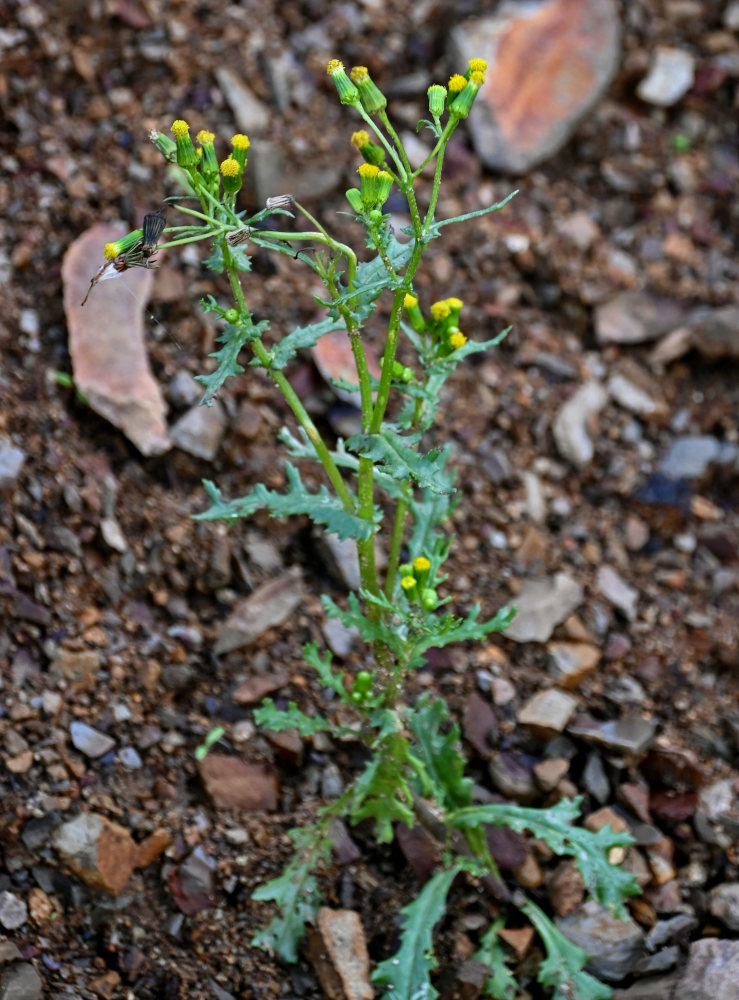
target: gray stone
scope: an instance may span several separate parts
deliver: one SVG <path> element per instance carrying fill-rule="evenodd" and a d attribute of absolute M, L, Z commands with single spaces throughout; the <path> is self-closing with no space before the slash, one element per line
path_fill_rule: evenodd
<path fill-rule="evenodd" d="M 327 644 L 336 657 L 345 658 L 350 654 L 355 642 L 359 635 L 359 630 L 355 627 L 348 627 L 336 618 L 328 618 L 322 624 L 321 628 Z"/>
<path fill-rule="evenodd" d="M 304 593 L 301 570 L 297 567 L 293 567 L 279 577 L 262 585 L 248 597 L 238 603 L 221 628 L 215 646 L 215 653 L 220 655 L 251 644 L 269 628 L 282 624 L 293 613 L 303 600 Z"/>
<path fill-rule="evenodd" d="M 70 733 L 72 742 L 76 749 L 91 759 L 99 758 L 114 748 L 115 740 L 82 722 L 75 721 L 70 724 Z"/>
<path fill-rule="evenodd" d="M 2 891 L 0 894 L 0 924 L 8 930 L 14 930 L 22 926 L 26 921 L 28 917 L 28 911 L 26 903 L 19 897 L 8 891 Z"/>
<path fill-rule="evenodd" d="M 728 928 L 734 931 L 739 931 L 739 882 L 720 884 L 712 889 L 710 895 L 710 912 Z"/>
<path fill-rule="evenodd" d="M 243 82 L 235 72 L 225 66 L 218 66 L 215 70 L 215 76 L 222 93 L 232 112 L 238 129 L 242 132 L 251 134 L 265 131 L 269 123 L 269 113 L 267 108 Z"/>
<path fill-rule="evenodd" d="M 654 738 L 657 725 L 656 720 L 634 717 L 629 719 L 602 722 L 580 718 L 568 727 L 568 734 L 588 740 L 615 752 L 630 754 L 639 754 L 648 749 Z"/>
<path fill-rule="evenodd" d="M 546 642 L 550 637 L 555 627 L 567 618 L 579 605 L 583 598 L 583 590 L 580 584 L 565 573 L 558 573 L 553 577 L 540 580 L 524 582 L 515 600 L 516 614 L 511 624 L 504 634 L 509 638 L 519 642 Z"/>
<path fill-rule="evenodd" d="M 654 340 L 671 331 L 681 323 L 687 314 L 675 301 L 650 295 L 645 292 L 623 292 L 597 308 L 595 315 L 595 328 L 597 340 L 601 344 L 613 343 L 630 344 Z"/>
<path fill-rule="evenodd" d="M 644 952 L 644 932 L 632 919 L 620 921 L 594 900 L 589 900 L 568 916 L 555 918 L 555 923 L 564 936 L 584 950 L 590 956 L 586 968 L 588 972 L 608 982 L 618 982 L 630 973 Z"/>
<path fill-rule="evenodd" d="M 503 795 L 525 802 L 534 798 L 539 793 L 533 774 L 532 768 L 522 756 L 513 751 L 503 751 L 493 755 L 488 765 L 489 772 L 493 786 L 499 790 Z"/>
<path fill-rule="evenodd" d="M 636 606 L 640 593 L 634 588 L 628 585 L 612 567 L 605 565 L 599 568 L 596 578 L 596 585 L 600 593 L 618 610 L 630 621 L 636 617 Z"/>
<path fill-rule="evenodd" d="M 26 457 L 23 451 L 5 441 L 0 441 L 0 490 L 6 490 L 11 488 L 16 482 Z"/>
<path fill-rule="evenodd" d="M 609 378 L 607 385 L 607 389 L 612 398 L 623 408 L 643 417 L 651 416 L 663 409 L 660 405 L 650 394 L 620 373 L 616 373 Z"/>
<path fill-rule="evenodd" d="M 698 920 L 693 916 L 687 913 L 682 913 L 666 920 L 659 920 L 649 932 L 646 938 L 646 947 L 650 952 L 654 952 L 671 942 L 681 938 L 685 938 L 698 928 Z"/>
<path fill-rule="evenodd" d="M 582 385 L 569 400 L 565 402 L 556 415 L 552 427 L 555 443 L 561 456 L 580 469 L 591 462 L 594 454 L 594 444 L 588 429 L 591 420 L 606 404 L 608 397 L 606 391 L 600 383 L 593 380 Z"/>
<path fill-rule="evenodd" d="M 610 794 L 610 786 L 600 754 L 594 751 L 589 754 L 583 773 L 582 779 L 588 792 L 602 805 L 608 801 Z"/>
<path fill-rule="evenodd" d="M 713 938 L 705 938 L 691 943 L 688 965 L 675 991 L 675 996 L 682 1000 L 704 1000 L 708 997 L 712 1000 L 737 1000 L 739 979 L 739 941 L 732 941 Z"/>
<path fill-rule="evenodd" d="M 180 868 L 180 874 L 183 894 L 187 897 L 201 894 L 211 896 L 214 890 L 213 875 L 216 865 L 215 860 L 206 854 L 202 846 L 197 846 L 183 862 Z"/>
<path fill-rule="evenodd" d="M 577 706 L 577 700 L 572 696 L 556 689 L 550 689 L 537 692 L 523 705 L 517 714 L 517 720 L 522 725 L 544 734 L 554 735 L 562 732 L 572 716 Z"/>
<path fill-rule="evenodd" d="M 613 994 L 613 1000 L 675 1000 L 674 988 L 679 978 L 679 973 L 673 973 L 667 976 L 650 977 L 640 980 L 626 990 L 615 990 Z"/>
<path fill-rule="evenodd" d="M 188 371 L 180 370 L 173 377 L 169 385 L 168 394 L 173 405 L 179 408 L 193 407 L 203 395 L 204 388 Z"/>
<path fill-rule="evenodd" d="M 642 957 L 636 964 L 633 969 L 634 975 L 641 976 L 652 975 L 661 972 L 666 972 L 676 967 L 680 956 L 680 949 L 677 945 L 664 948 L 654 954 Z"/>
<path fill-rule="evenodd" d="M 680 49 L 660 45 L 654 53 L 648 74 L 637 87 L 637 95 L 642 100 L 658 107 L 670 107 L 679 101 L 691 88 L 694 82 L 695 66 L 694 57 L 689 53 Z"/>
<path fill-rule="evenodd" d="M 700 436 L 687 436 L 676 440 L 660 463 L 659 472 L 670 479 L 691 479 L 703 477 L 709 466 L 720 458 L 722 450 L 720 442 L 714 437 L 706 435 Z"/>
<path fill-rule="evenodd" d="M 42 981 L 34 966 L 26 962 L 11 964 L 3 973 L 0 983 L 0 1000 L 42 1000 L 43 992 L 43 986 Z"/>
<path fill-rule="evenodd" d="M 142 765 L 142 760 L 135 748 L 131 746 L 127 746 L 120 749 L 118 753 L 119 760 L 129 769 L 134 770 L 140 768 Z"/>
<path fill-rule="evenodd" d="M 195 406 L 188 410 L 171 428 L 170 439 L 173 445 L 195 457 L 211 461 L 215 458 L 225 429 L 226 421 L 225 411 L 219 401 L 215 400 L 210 406 Z"/>

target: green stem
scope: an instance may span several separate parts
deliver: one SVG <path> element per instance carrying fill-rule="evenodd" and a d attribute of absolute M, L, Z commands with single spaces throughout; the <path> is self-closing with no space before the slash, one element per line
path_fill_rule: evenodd
<path fill-rule="evenodd" d="M 405 522 L 409 504 L 407 499 L 401 498 L 397 502 L 391 537 L 385 583 L 385 595 L 388 600 L 392 600 L 403 541 Z"/>

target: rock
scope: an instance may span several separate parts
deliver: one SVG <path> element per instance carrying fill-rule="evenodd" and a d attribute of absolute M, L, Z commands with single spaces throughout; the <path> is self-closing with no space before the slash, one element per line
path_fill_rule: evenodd
<path fill-rule="evenodd" d="M 635 755 L 645 752 L 653 741 L 657 725 L 656 720 L 637 717 L 628 719 L 603 722 L 580 717 L 568 727 L 568 734 L 580 737 L 615 752 Z"/>
<path fill-rule="evenodd" d="M 543 494 L 540 478 L 534 472 L 523 470 L 522 477 L 526 492 L 526 507 L 530 517 L 535 524 L 541 524 L 545 521 L 547 512 L 546 501 Z"/>
<path fill-rule="evenodd" d="M 198 458 L 211 461 L 215 458 L 226 426 L 226 413 L 217 398 L 210 406 L 194 406 L 183 414 L 170 430 L 170 438 L 172 445 Z"/>
<path fill-rule="evenodd" d="M 115 518 L 105 517 L 100 520 L 100 529 L 103 540 L 109 548 L 122 554 L 128 550 L 128 543 L 124 535 L 121 526 Z"/>
<path fill-rule="evenodd" d="M 22 926 L 28 918 L 28 909 L 26 903 L 19 897 L 8 891 L 4 890 L 0 893 L 0 923 L 6 930 L 14 930 Z"/>
<path fill-rule="evenodd" d="M 130 745 L 122 748 L 118 751 L 118 758 L 124 766 L 130 770 L 136 770 L 142 767 L 142 760 L 136 749 Z"/>
<path fill-rule="evenodd" d="M 657 339 L 675 328 L 686 316 L 686 311 L 672 299 L 658 297 L 642 291 L 623 292 L 597 308 L 595 314 L 595 330 L 598 343 L 602 345 L 607 343 L 630 344 L 640 343 Z"/>
<path fill-rule="evenodd" d="M 11 964 L 4 972 L 0 981 L 0 1000 L 42 1000 L 43 994 L 43 987 L 42 980 L 32 964 L 25 962 Z"/>
<path fill-rule="evenodd" d="M 311 349 L 312 359 L 321 376 L 331 387 L 336 396 L 341 400 L 358 408 L 360 407 L 359 382 L 350 338 L 345 329 L 341 328 L 324 334 Z M 381 376 L 381 368 L 377 359 L 365 342 L 364 347 L 369 371 L 373 378 L 379 380 Z M 335 385 L 335 381 L 347 383 L 358 386 L 354 391 Z"/>
<path fill-rule="evenodd" d="M 648 955 L 641 958 L 634 967 L 634 975 L 641 977 L 655 974 L 656 973 L 668 971 L 677 965 L 680 957 L 680 949 L 676 946 L 670 946 L 652 955 Z"/>
<path fill-rule="evenodd" d="M 529 699 L 519 710 L 517 714 L 517 719 L 520 724 L 532 730 L 540 737 L 548 738 L 562 732 L 572 716 L 577 706 L 577 700 L 572 696 L 556 689 L 547 689 L 539 692 Z"/>
<path fill-rule="evenodd" d="M 667 976 L 651 977 L 638 981 L 626 990 L 614 990 L 612 1000 L 677 1000 L 674 990 L 679 978 L 679 974 L 675 973 Z"/>
<path fill-rule="evenodd" d="M 719 884 L 712 889 L 710 895 L 710 913 L 718 919 L 730 930 L 739 931 L 739 882 Z M 2 916 L 0 912 L 0 922 L 2 922 Z"/>
<path fill-rule="evenodd" d="M 358 562 L 358 554 L 356 541 L 352 538 L 339 539 L 335 533 L 327 533 L 318 536 L 318 543 L 334 575 L 350 590 L 358 590 L 361 586 L 361 580 Z"/>
<path fill-rule="evenodd" d="M 336 618 L 328 618 L 321 624 L 321 630 L 328 646 L 335 656 L 344 659 L 349 656 L 355 643 L 360 634 L 356 627 L 348 627 Z"/>
<path fill-rule="evenodd" d="M 269 673 L 254 676 L 240 684 L 233 692 L 232 698 L 235 703 L 249 705 L 259 703 L 267 695 L 284 687 L 289 681 L 289 675 L 287 671 L 279 669 Z"/>
<path fill-rule="evenodd" d="M 597 752 L 593 751 L 588 756 L 582 779 L 588 792 L 601 804 L 605 803 L 608 799 L 610 794 L 610 786 L 601 757 Z"/>
<path fill-rule="evenodd" d="M 24 452 L 19 448 L 12 445 L 5 440 L 0 440 L 0 491 L 9 490 L 15 485 L 26 457 Z"/>
<path fill-rule="evenodd" d="M 585 895 L 585 885 L 581 874 L 572 860 L 567 860 L 559 863 L 550 877 L 548 885 L 549 900 L 556 915 L 563 917 L 575 912 L 582 903 Z"/>
<path fill-rule="evenodd" d="M 544 793 L 548 793 L 554 790 L 562 779 L 567 775 L 570 767 L 570 761 L 565 758 L 549 758 L 536 763 L 533 768 L 533 772 L 536 782 Z"/>
<path fill-rule="evenodd" d="M 704 475 L 711 464 L 719 461 L 726 452 L 717 438 L 708 435 L 679 437 L 673 443 L 659 465 L 659 473 L 671 480 L 688 479 L 699 479 Z"/>
<path fill-rule="evenodd" d="M 350 910 L 334 910 L 328 907 L 321 907 L 318 913 L 317 926 L 328 957 L 341 984 L 345 1000 L 373 1000 L 374 992 L 369 980 L 369 959 L 366 942 L 359 914 Z M 320 965 L 317 972 L 323 982 Z"/>
<path fill-rule="evenodd" d="M 683 50 L 665 46 L 658 46 L 654 52 L 648 74 L 637 87 L 637 94 L 640 99 L 650 104 L 662 107 L 670 107 L 679 101 L 693 86 L 695 71 L 695 60 L 691 54 Z"/>
<path fill-rule="evenodd" d="M 150 370 L 145 349 L 143 309 L 151 291 L 152 271 L 142 268 L 130 269 L 115 279 L 101 282 L 95 286 L 85 307 L 80 305 L 88 289 L 90 278 L 101 268 L 104 244 L 122 238 L 126 231 L 123 225 L 99 224 L 89 229 L 69 246 L 63 261 L 64 306 L 69 334 L 69 347 L 76 387 L 85 397 L 92 409 L 121 430 L 144 455 L 158 455 L 169 449 L 165 418 L 166 407 L 161 391 Z"/>
<path fill-rule="evenodd" d="M 698 920 L 689 914 L 678 914 L 669 920 L 658 920 L 647 936 L 645 941 L 648 951 L 653 952 L 676 940 L 684 940 L 698 928 Z"/>
<path fill-rule="evenodd" d="M 691 943 L 688 964 L 674 994 L 681 1000 L 705 1000 L 709 997 L 713 1000 L 736 1000 L 739 980 L 739 941 L 732 941 L 713 938 L 705 938 Z"/>
<path fill-rule="evenodd" d="M 595 670 L 601 656 L 600 650 L 596 647 L 582 642 L 552 642 L 547 645 L 548 660 L 547 665 L 559 686 L 568 689 L 576 687 Z"/>
<path fill-rule="evenodd" d="M 515 600 L 516 614 L 512 623 L 504 633 L 507 637 L 518 642 L 546 642 L 550 637 L 555 627 L 566 619 L 579 605 L 583 598 L 583 590 L 580 584 L 565 573 L 558 573 L 553 577 L 540 580 L 524 582 Z"/>
<path fill-rule="evenodd" d="M 270 116 L 267 108 L 241 80 L 236 73 L 224 65 L 215 67 L 214 73 L 219 87 L 233 114 L 236 125 L 240 132 L 251 135 L 264 132 L 268 128 Z"/>
<path fill-rule="evenodd" d="M 620 373 L 616 373 L 608 379 L 607 388 L 610 395 L 620 406 L 642 417 L 652 417 L 665 414 L 666 410 L 664 403 L 657 401 L 648 391 L 636 384 Z"/>
<path fill-rule="evenodd" d="M 524 6 L 509 2 L 501 5 L 493 16 L 462 22 L 451 34 L 452 63 L 463 71 L 469 58 L 483 53 L 489 64 L 486 79 L 469 120 L 473 139 L 478 155 L 489 168 L 522 174 L 563 147 L 581 119 L 594 107 L 613 77 L 619 61 L 619 14 L 611 0 L 537 0 Z"/>
<path fill-rule="evenodd" d="M 596 586 L 599 592 L 618 610 L 631 622 L 636 616 L 636 605 L 640 593 L 634 588 L 628 585 L 612 567 L 605 565 L 599 568 L 596 577 Z"/>
<path fill-rule="evenodd" d="M 197 846 L 188 856 L 179 867 L 182 889 L 184 894 L 189 897 L 200 895 L 212 896 L 214 889 L 214 873 L 216 866 L 215 860 L 206 854 L 202 846 Z"/>
<path fill-rule="evenodd" d="M 594 444 L 589 432 L 589 426 L 592 419 L 606 404 L 608 396 L 600 382 L 590 381 L 581 386 L 569 400 L 563 404 L 555 416 L 552 428 L 555 443 L 561 456 L 577 467 L 582 468 L 591 462 L 594 454 Z"/>
<path fill-rule="evenodd" d="M 204 387 L 186 370 L 178 370 L 171 380 L 168 389 L 169 399 L 175 408 L 182 409 L 192 407 L 201 399 L 204 393 Z"/>
<path fill-rule="evenodd" d="M 488 768 L 493 786 L 506 796 L 524 802 L 528 801 L 536 797 L 538 790 L 534 779 L 531 765 L 523 755 L 514 751 L 504 751 L 494 754 L 489 763 Z"/>
<path fill-rule="evenodd" d="M 589 900 L 570 915 L 555 918 L 555 924 L 564 936 L 584 950 L 590 956 L 585 970 L 607 982 L 617 982 L 627 976 L 644 952 L 644 932 L 632 919 L 619 920 L 594 900 Z"/>
<path fill-rule="evenodd" d="M 60 647 L 54 654 L 48 670 L 52 676 L 59 675 L 84 689 L 90 688 L 95 685 L 98 672 L 100 668 L 100 654 L 94 650 L 69 650 Z"/>
<path fill-rule="evenodd" d="M 737 334 L 739 327 L 739 304 L 730 304 L 725 306 L 709 309 L 697 309 L 687 322 L 690 333 L 690 346 L 698 350 L 703 356 L 712 361 L 720 360 L 725 357 L 732 358 L 739 358 L 739 338 Z"/>
<path fill-rule="evenodd" d="M 258 763 L 246 763 L 238 758 L 212 753 L 197 764 L 207 791 L 218 808 L 274 811 L 277 807 L 278 784 L 276 775 L 266 765 Z"/>
<path fill-rule="evenodd" d="M 76 818 L 61 825 L 54 833 L 53 843 L 67 865 L 85 884 L 117 896 L 124 888 L 138 862 L 139 849 L 127 830 L 103 816 L 93 813 L 82 813 Z"/>
<path fill-rule="evenodd" d="M 463 718 L 463 734 L 465 738 L 472 746 L 478 755 L 484 759 L 488 758 L 492 755 L 493 743 L 497 735 L 497 718 L 489 702 L 476 692 L 472 692 L 468 697 L 465 704 Z"/>
<path fill-rule="evenodd" d="M 70 733 L 72 742 L 76 749 L 91 759 L 97 759 L 112 750 L 115 746 L 115 740 L 82 722 L 75 721 L 70 724 Z"/>
<path fill-rule="evenodd" d="M 293 567 L 281 576 L 261 586 L 247 598 L 238 603 L 221 628 L 215 647 L 216 654 L 221 655 L 251 644 L 269 628 L 282 624 L 295 610 L 300 604 L 303 598 L 302 574 L 299 567 Z"/>

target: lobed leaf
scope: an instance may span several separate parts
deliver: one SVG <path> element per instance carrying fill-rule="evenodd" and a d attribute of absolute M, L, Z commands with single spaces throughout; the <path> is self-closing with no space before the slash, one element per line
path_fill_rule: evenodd
<path fill-rule="evenodd" d="M 264 698 L 261 704 L 254 712 L 254 717 L 257 724 L 266 729 L 276 731 L 293 728 L 297 730 L 301 736 L 310 736 L 323 731 L 333 731 L 333 728 L 329 722 L 319 717 L 312 717 L 303 712 L 294 701 L 289 702 L 287 709 L 280 709 L 275 706 L 273 699 L 269 698 Z"/>
<path fill-rule="evenodd" d="M 413 447 L 417 442 L 416 436 L 404 438 L 387 425 L 377 434 L 362 433 L 354 435 L 346 441 L 346 446 L 361 456 L 370 458 L 381 467 L 382 471 L 396 479 L 403 481 L 410 479 L 436 493 L 448 494 L 454 491 L 444 470 L 447 455 L 438 449 L 434 449 L 425 454 L 421 454 Z"/>
<path fill-rule="evenodd" d="M 430 781 L 436 801 L 448 812 L 471 805 L 473 780 L 464 776 L 465 760 L 460 748 L 460 733 L 457 723 L 449 725 L 450 717 L 446 703 L 441 699 L 432 702 L 425 694 L 408 713 L 408 726 L 418 742 L 416 749 L 424 766 L 426 778 Z"/>
<path fill-rule="evenodd" d="M 504 925 L 504 919 L 499 917 L 480 938 L 480 947 L 473 957 L 487 965 L 490 969 L 490 973 L 483 987 L 483 993 L 495 1000 L 515 1000 L 518 990 L 516 980 L 506 965 L 506 955 L 497 933 Z"/>
<path fill-rule="evenodd" d="M 382 740 L 375 743 L 373 756 L 352 786 L 352 801 L 349 809 L 351 822 L 355 824 L 369 818 L 374 820 L 376 839 L 382 843 L 390 843 L 394 838 L 393 822 L 400 821 L 412 827 L 414 820 L 411 791 L 405 775 L 408 760 L 409 742 L 400 732 L 386 731 Z"/>
<path fill-rule="evenodd" d="M 322 320 L 304 327 L 296 327 L 291 333 L 284 337 L 269 350 L 270 369 L 283 369 L 296 354 L 298 350 L 314 346 L 321 337 L 335 329 L 337 324 L 335 319 L 328 317 Z M 257 359 L 253 359 L 251 364 L 257 367 L 260 363 Z"/>
<path fill-rule="evenodd" d="M 228 377 L 244 373 L 244 367 L 238 363 L 238 356 L 244 345 L 257 339 L 270 327 L 268 321 L 264 320 L 256 324 L 248 323 L 229 324 L 223 332 L 217 337 L 217 342 L 223 344 L 222 348 L 208 355 L 218 361 L 216 369 L 208 375 L 195 375 L 196 380 L 202 383 L 207 388 L 202 401 L 205 405 L 210 403 Z"/>

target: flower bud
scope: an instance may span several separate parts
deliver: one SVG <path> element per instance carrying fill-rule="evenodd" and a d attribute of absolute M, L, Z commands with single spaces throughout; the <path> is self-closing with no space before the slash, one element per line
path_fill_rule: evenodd
<path fill-rule="evenodd" d="M 430 611 L 435 610 L 438 605 L 438 596 L 436 591 L 431 588 L 427 588 L 422 591 L 421 598 L 421 603 L 424 609 Z"/>
<path fill-rule="evenodd" d="M 415 332 L 420 334 L 426 331 L 426 323 L 419 307 L 417 297 L 409 293 L 406 293 L 403 304 L 409 324 Z"/>
<path fill-rule="evenodd" d="M 220 164 L 220 169 L 224 191 L 229 194 L 234 195 L 240 190 L 242 183 L 242 168 L 238 162 L 233 156 L 230 156 Z"/>
<path fill-rule="evenodd" d="M 418 593 L 416 580 L 414 576 L 411 575 L 402 577 L 400 585 L 406 597 L 410 601 L 416 601 L 418 597 Z"/>
<path fill-rule="evenodd" d="M 419 588 L 421 591 L 425 587 L 427 582 L 431 565 L 430 561 L 424 556 L 417 556 L 413 562 L 413 574 Z"/>
<path fill-rule="evenodd" d="M 446 300 L 450 310 L 449 318 L 451 326 L 457 326 L 463 304 L 462 300 L 456 297 L 451 297 Z"/>
<path fill-rule="evenodd" d="M 103 255 L 106 260 L 113 260 L 120 255 L 126 253 L 142 241 L 143 235 L 143 229 L 139 228 L 127 234 L 118 240 L 105 244 Z"/>
<path fill-rule="evenodd" d="M 413 568 L 412 564 L 408 563 L 399 565 L 397 570 L 398 574 L 401 579 L 409 576 L 413 576 Z"/>
<path fill-rule="evenodd" d="M 343 64 L 337 59 L 332 59 L 327 66 L 327 72 L 332 78 L 337 89 L 338 95 L 342 104 L 355 105 L 359 103 L 359 93 L 357 88 L 348 77 L 345 71 Z"/>
<path fill-rule="evenodd" d="M 446 105 L 447 89 L 441 85 L 433 85 L 428 88 L 429 111 L 434 118 L 439 118 L 444 112 Z"/>
<path fill-rule="evenodd" d="M 467 342 L 467 337 L 460 331 L 456 329 L 449 335 L 449 345 L 453 351 L 460 348 Z"/>
<path fill-rule="evenodd" d="M 215 137 L 213 133 L 206 130 L 201 130 L 197 135 L 197 140 L 200 144 L 201 155 L 200 160 L 201 171 L 205 179 L 210 182 L 217 178 L 219 172 L 219 168 L 214 146 L 214 141 Z"/>
<path fill-rule="evenodd" d="M 448 104 L 451 105 L 458 95 L 463 90 L 467 83 L 466 77 L 460 74 L 454 74 L 449 80 L 447 85 L 448 91 Z"/>
<path fill-rule="evenodd" d="M 376 176 L 377 187 L 376 204 L 381 207 L 388 199 L 392 186 L 392 178 L 389 172 L 381 169 Z"/>
<path fill-rule="evenodd" d="M 378 176 L 380 172 L 378 167 L 372 164 L 367 163 L 363 163 L 357 170 L 360 176 L 360 194 L 363 208 L 368 211 L 374 208 L 377 202 L 378 194 Z"/>
<path fill-rule="evenodd" d="M 232 156 L 239 164 L 243 172 L 246 163 L 247 157 L 247 151 L 250 145 L 250 141 L 248 136 L 239 133 L 234 135 L 231 140 L 233 149 Z"/>
<path fill-rule="evenodd" d="M 360 130 L 352 134 L 351 142 L 360 152 L 366 162 L 379 166 L 383 165 L 385 158 L 385 150 L 379 145 L 371 141 L 368 133 L 364 130 Z"/>
<path fill-rule="evenodd" d="M 358 214 L 362 214 L 364 210 L 364 207 L 359 189 L 355 188 L 352 188 L 346 191 L 346 197 L 354 211 Z"/>
<path fill-rule="evenodd" d="M 169 162 L 176 162 L 176 143 L 164 134 L 152 129 L 149 133 L 149 139 Z"/>
<path fill-rule="evenodd" d="M 197 166 L 198 162 L 198 157 L 197 152 L 189 134 L 189 125 L 183 120 L 175 120 L 171 126 L 171 130 L 175 136 L 176 152 L 176 161 L 179 166 L 186 168 L 191 168 Z"/>
<path fill-rule="evenodd" d="M 484 74 L 479 72 L 472 72 L 469 79 L 464 88 L 453 101 L 449 108 L 450 116 L 458 118 L 467 118 L 478 92 L 484 81 Z"/>
<path fill-rule="evenodd" d="M 433 303 L 430 308 L 431 318 L 429 325 L 429 331 L 434 337 L 442 337 L 449 325 L 449 318 L 451 314 L 451 310 L 447 300 L 440 300 Z"/>
<path fill-rule="evenodd" d="M 351 80 L 356 86 L 359 92 L 359 96 L 363 109 L 370 115 L 384 109 L 387 105 L 387 99 L 372 80 L 366 67 L 358 66 L 352 69 L 350 74 Z"/>
<path fill-rule="evenodd" d="M 468 69 L 465 75 L 468 80 L 473 72 L 478 72 L 483 74 L 487 71 L 488 65 L 487 61 L 481 58 L 473 58 L 469 60 Z"/>

